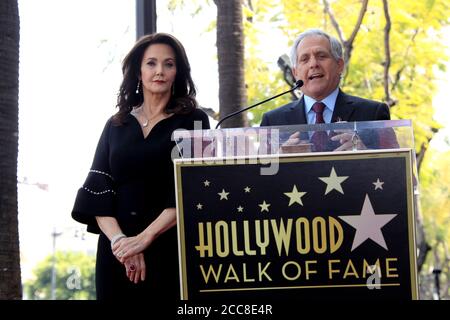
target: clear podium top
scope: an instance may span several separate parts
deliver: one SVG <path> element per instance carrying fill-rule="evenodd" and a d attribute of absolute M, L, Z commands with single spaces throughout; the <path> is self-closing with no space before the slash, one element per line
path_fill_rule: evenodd
<path fill-rule="evenodd" d="M 327 152 L 340 151 L 352 152 L 357 150 L 410 148 L 414 150 L 414 139 L 411 120 L 391 120 L 383 121 L 340 122 L 325 124 L 256 127 L 208 130 L 185 130 L 181 129 L 174 131 L 172 138 L 176 144 L 180 158 L 214 158 L 248 156 L 275 155 L 290 153 Z"/>

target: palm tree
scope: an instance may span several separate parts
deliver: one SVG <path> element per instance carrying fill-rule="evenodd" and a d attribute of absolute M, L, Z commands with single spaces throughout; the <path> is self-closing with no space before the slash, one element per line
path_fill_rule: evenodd
<path fill-rule="evenodd" d="M 0 122 L 0 299 L 4 300 L 21 299 L 22 297 L 18 224 L 17 186 L 18 127 L 18 88 L 19 66 L 19 23 L 18 0 L 1 0 L 0 5 Z"/>
<path fill-rule="evenodd" d="M 244 107 L 247 101 L 244 74 L 244 42 L 242 4 L 242 0 L 214 0 L 217 7 L 217 37 L 219 84 L 219 112 L 221 118 Z M 247 126 L 245 114 L 240 114 L 227 120 L 222 125 L 222 127 L 242 127 Z"/>

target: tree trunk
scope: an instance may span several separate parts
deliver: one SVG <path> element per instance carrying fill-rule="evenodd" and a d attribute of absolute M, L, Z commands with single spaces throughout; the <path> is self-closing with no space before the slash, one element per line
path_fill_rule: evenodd
<path fill-rule="evenodd" d="M 220 118 L 245 107 L 246 105 L 246 93 L 244 73 L 244 36 L 243 29 L 242 0 L 214 0 L 217 7 L 217 38 L 219 85 L 219 96 Z M 246 114 L 242 113 L 224 121 L 221 127 L 226 128 L 247 126 Z"/>
<path fill-rule="evenodd" d="M 18 135 L 18 90 L 19 56 L 19 27 L 18 0 L 0 0 L 0 7 L 0 300 L 22 299 L 18 226 L 17 179 Z"/>

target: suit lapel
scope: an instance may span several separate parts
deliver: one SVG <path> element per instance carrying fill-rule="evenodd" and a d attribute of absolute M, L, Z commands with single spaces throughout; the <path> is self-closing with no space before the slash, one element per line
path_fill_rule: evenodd
<path fill-rule="evenodd" d="M 307 124 L 305 113 L 304 108 L 305 110 L 304 103 L 304 99 L 303 97 L 297 102 L 293 102 L 289 108 L 288 112 L 285 113 L 285 123 L 289 125 L 306 124 Z"/>
<path fill-rule="evenodd" d="M 305 113 L 305 109 L 304 98 L 302 97 L 299 101 L 295 102 L 293 102 L 285 114 L 285 118 L 284 120 L 287 125 L 294 125 L 307 124 L 306 116 Z M 302 132 L 300 136 L 300 139 L 305 140 L 309 140 L 309 137 L 307 132 Z"/>
<path fill-rule="evenodd" d="M 335 106 L 331 121 L 331 122 L 346 121 L 350 121 L 351 116 L 353 113 L 355 109 L 353 102 L 350 97 L 340 90 L 337 97 Z"/>

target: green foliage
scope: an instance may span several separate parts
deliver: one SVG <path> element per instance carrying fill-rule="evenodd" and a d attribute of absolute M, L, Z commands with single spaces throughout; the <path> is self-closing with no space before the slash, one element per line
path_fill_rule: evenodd
<path fill-rule="evenodd" d="M 390 1 L 389 6 L 392 25 L 390 36 L 391 60 L 389 87 L 393 98 L 397 104 L 391 109 L 393 118 L 412 119 L 414 127 L 417 148 L 428 144 L 435 130 L 441 126 L 433 119 L 434 109 L 432 105 L 432 98 L 436 90 L 436 70 L 444 68 L 447 57 L 441 32 L 443 27 L 449 24 L 450 4 L 444 0 L 433 1 Z M 338 36 L 329 16 L 325 11 L 323 1 L 286 0 L 278 1 L 253 1 L 252 23 L 246 23 L 247 69 L 248 96 L 250 101 L 264 98 L 269 91 L 260 88 L 270 88 L 272 93 L 281 91 L 282 81 L 274 73 L 258 65 L 265 62 L 258 59 L 259 52 L 254 49 L 264 36 L 260 25 L 265 24 L 265 29 L 280 28 L 288 40 L 290 45 L 297 35 L 307 28 L 321 28 L 333 35 Z M 355 40 L 343 88 L 348 93 L 378 100 L 385 100 L 383 72 L 386 58 L 384 52 L 384 36 L 385 18 L 381 1 L 369 1 L 369 5 L 362 24 Z M 330 1 L 331 9 L 339 25 L 345 39 L 349 38 L 355 26 L 359 14 L 360 2 L 352 0 Z M 254 124 L 261 118 L 261 114 L 273 106 L 269 105 L 254 111 Z M 278 100 L 272 104 L 281 105 L 284 101 Z M 270 46 L 270 39 L 264 39 L 265 44 Z"/>
<path fill-rule="evenodd" d="M 55 296 L 56 300 L 89 300 L 96 299 L 95 286 L 95 257 L 81 252 L 64 252 L 58 251 L 55 256 L 56 260 L 55 266 L 56 276 Z M 49 256 L 38 264 L 34 270 L 35 279 L 28 281 L 24 284 L 24 296 L 31 300 L 46 300 L 51 299 L 51 288 L 52 266 L 53 257 Z"/>
<path fill-rule="evenodd" d="M 450 151 L 444 152 L 440 152 L 434 149 L 430 149 L 427 153 L 420 173 L 421 183 L 421 203 L 423 208 L 425 224 L 429 238 L 429 244 L 433 247 L 442 242 L 450 243 L 450 171 L 446 169 L 450 161 Z"/>
<path fill-rule="evenodd" d="M 421 205 L 423 210 L 424 222 L 428 242 L 431 247 L 431 254 L 429 254 L 423 269 L 426 274 L 431 270 L 437 268 L 442 270 L 441 278 L 442 290 L 441 294 L 443 299 L 450 299 L 450 290 L 449 286 L 450 282 L 450 217 L 450 171 L 446 169 L 450 161 L 450 151 L 441 152 L 431 148 L 428 151 L 423 162 L 422 169 L 420 173 L 421 189 Z"/>
<path fill-rule="evenodd" d="M 245 58 L 245 75 L 247 90 L 248 104 L 250 105 L 287 90 L 290 88 L 283 79 L 283 75 L 278 68 L 270 68 L 269 66 L 277 61 L 278 57 L 285 53 L 285 47 L 279 47 L 277 51 L 272 48 L 274 38 L 282 36 L 280 25 L 284 20 L 282 9 L 278 4 L 278 1 L 270 0 L 260 0 L 256 1 L 251 1 L 251 6 L 249 5 L 244 7 Z M 249 112 L 249 116 L 251 124 L 259 124 L 263 113 L 269 110 L 273 109 L 290 101 L 290 96 L 286 95 L 266 103 Z M 267 52 L 269 48 L 271 52 L 276 52 L 276 55 L 267 57 Z M 276 28 L 280 30 L 278 34 L 273 32 Z"/>

